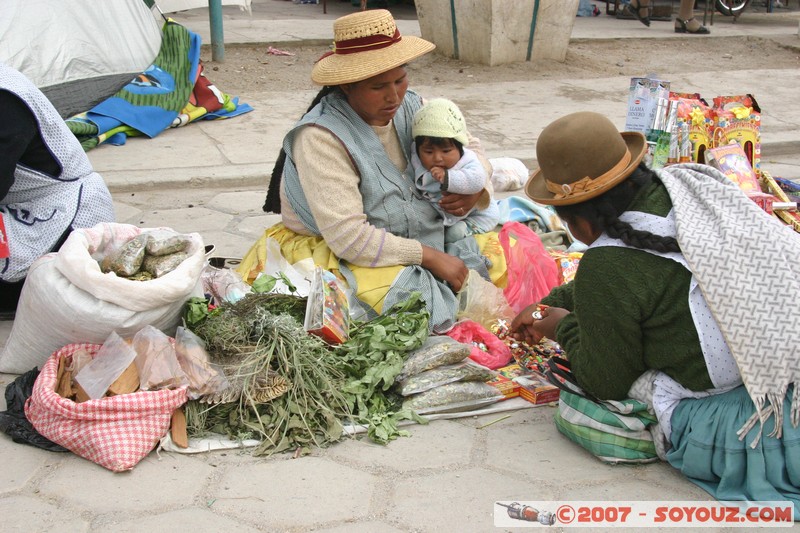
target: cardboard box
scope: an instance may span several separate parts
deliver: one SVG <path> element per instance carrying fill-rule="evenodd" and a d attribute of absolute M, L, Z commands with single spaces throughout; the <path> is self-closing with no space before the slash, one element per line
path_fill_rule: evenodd
<path fill-rule="evenodd" d="M 534 404 L 540 405 L 558 401 L 559 397 L 560 389 L 548 382 L 544 375 L 537 372 L 520 375 L 512 380 L 519 385 L 519 396 Z"/>
<path fill-rule="evenodd" d="M 505 397 L 507 399 L 519 396 L 520 392 L 520 386 L 511 379 L 501 374 L 492 380 L 488 381 L 487 383 L 497 388 Z"/>
<path fill-rule="evenodd" d="M 528 371 L 524 369 L 518 364 L 514 363 L 500 368 L 499 367 L 496 371 L 501 375 L 511 380 L 527 372 Z"/>

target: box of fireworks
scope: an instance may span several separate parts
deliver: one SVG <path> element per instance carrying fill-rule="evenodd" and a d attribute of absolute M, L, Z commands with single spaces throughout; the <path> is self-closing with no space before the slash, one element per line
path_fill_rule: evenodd
<path fill-rule="evenodd" d="M 532 403 L 538 405 L 558 401 L 560 389 L 550 383 L 544 375 L 539 372 L 533 371 L 514 378 L 513 381 L 519 385 L 519 396 Z"/>
<path fill-rule="evenodd" d="M 579 262 L 583 254 L 582 252 L 566 252 L 554 250 L 550 250 L 549 253 L 556 263 L 558 270 L 558 274 L 559 284 L 567 283 L 573 280 L 578 267 Z"/>
<path fill-rule="evenodd" d="M 503 394 L 506 399 L 519 396 L 520 386 L 510 378 L 500 374 L 486 383 L 494 387 Z"/>
<path fill-rule="evenodd" d="M 766 212 L 771 215 L 773 214 L 773 206 L 776 199 L 773 195 L 759 191 L 749 191 L 745 194 Z"/>
<path fill-rule="evenodd" d="M 731 96 L 717 96 L 713 100 L 714 124 L 712 142 L 714 147 L 726 145 L 732 142 L 737 142 L 742 148 L 757 176 L 760 174 L 761 147 L 760 142 L 760 127 L 761 121 L 760 108 L 755 99 L 751 94 Z"/>
<path fill-rule="evenodd" d="M 514 363 L 497 369 L 496 371 L 501 375 L 511 380 L 527 372 L 525 369 L 518 364 Z"/>
<path fill-rule="evenodd" d="M 742 147 L 736 142 L 710 148 L 705 153 L 706 164 L 719 170 L 740 187 L 745 193 L 757 192 L 761 192 L 761 188 L 756 175 Z"/>
<path fill-rule="evenodd" d="M 763 184 L 763 189 L 768 193 L 772 194 L 782 203 L 789 203 L 789 198 L 776 181 L 767 171 L 761 171 L 761 180 Z M 786 209 L 774 210 L 774 214 L 784 222 L 792 227 L 795 231 L 800 232 L 800 213 L 795 206 L 795 209 Z"/>
<path fill-rule="evenodd" d="M 673 92 L 669 94 L 671 100 L 677 102 L 676 117 L 676 126 L 682 131 L 688 130 L 688 139 L 689 145 L 686 150 L 689 154 L 679 154 L 684 157 L 678 162 L 694 162 L 705 163 L 705 151 L 712 146 L 713 118 L 712 108 L 708 104 L 698 93 L 677 93 Z"/>
<path fill-rule="evenodd" d="M 789 202 L 793 202 L 795 203 L 800 202 L 800 184 L 789 179 L 774 176 L 772 177 L 778 186 L 785 194 Z"/>
<path fill-rule="evenodd" d="M 652 128 L 655 120 L 659 99 L 668 99 L 670 82 L 648 77 L 633 77 L 630 81 L 625 131 L 635 131 L 647 134 Z"/>
<path fill-rule="evenodd" d="M 348 340 L 349 322 L 349 306 L 346 294 L 339 284 L 338 280 L 329 272 L 317 267 L 313 274 L 311 288 L 308 298 L 304 323 L 305 330 L 322 338 L 330 344 L 339 344 Z"/>

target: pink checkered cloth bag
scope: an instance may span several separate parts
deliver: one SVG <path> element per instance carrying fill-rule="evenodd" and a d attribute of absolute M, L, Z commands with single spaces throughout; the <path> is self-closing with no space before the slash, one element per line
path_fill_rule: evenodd
<path fill-rule="evenodd" d="M 25 414 L 33 426 L 41 435 L 83 457 L 115 472 L 130 470 L 152 450 L 169 429 L 172 412 L 187 401 L 186 387 L 170 390 L 142 391 L 78 403 L 62 397 L 55 392 L 58 364 L 61 357 L 71 357 L 79 350 L 84 349 L 94 357 L 101 344 L 70 344 L 54 352 L 44 365 L 34 384 L 32 394 L 25 404 Z"/>

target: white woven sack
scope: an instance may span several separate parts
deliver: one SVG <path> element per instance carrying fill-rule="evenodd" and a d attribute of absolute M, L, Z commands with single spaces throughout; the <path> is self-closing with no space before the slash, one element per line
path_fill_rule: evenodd
<path fill-rule="evenodd" d="M 103 223 L 93 227 L 74 230 L 58 252 L 45 255 L 31 265 L 25 282 L 10 335 L 0 358 L 0 372 L 20 374 L 42 365 L 53 352 L 70 343 L 103 343 L 111 332 L 115 331 L 121 336 L 132 335 L 148 324 L 174 337 L 184 303 L 192 296 L 202 296 L 201 273 L 205 262 L 203 241 L 198 233 L 189 234 L 192 241 L 187 251 L 189 257 L 174 270 L 159 278 L 147 281 L 136 281 L 101 272 L 98 260 L 142 232 L 152 231 L 127 224 Z"/>
<path fill-rule="evenodd" d="M 77 403 L 56 393 L 58 364 L 61 357 L 72 357 L 78 350 L 86 350 L 94 357 L 101 346 L 97 344 L 70 344 L 53 353 L 45 363 L 35 382 L 31 396 L 25 403 L 25 416 L 40 434 L 78 455 L 115 472 L 130 470 L 142 459 L 150 453 L 169 429 L 172 412 L 187 401 L 186 387 L 172 390 L 141 391 Z"/>

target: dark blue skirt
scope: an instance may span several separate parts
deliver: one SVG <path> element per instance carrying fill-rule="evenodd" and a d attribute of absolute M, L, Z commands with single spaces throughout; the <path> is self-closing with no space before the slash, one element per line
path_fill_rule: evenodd
<path fill-rule="evenodd" d="M 769 436 L 775 426 L 774 415 L 766 421 L 761 437 L 755 448 L 750 447 L 761 427 L 758 422 L 741 441 L 736 433 L 755 412 L 755 407 L 744 385 L 725 393 L 701 399 L 683 399 L 674 411 L 671 420 L 672 431 L 671 436 L 672 449 L 666 454 L 669 463 L 718 500 L 725 501 L 791 501 L 795 506 L 795 521 L 800 521 L 800 427 L 793 427 L 789 419 L 792 390 L 791 386 L 784 400 L 783 434 L 780 439 Z"/>

